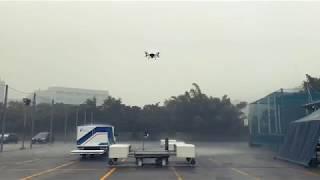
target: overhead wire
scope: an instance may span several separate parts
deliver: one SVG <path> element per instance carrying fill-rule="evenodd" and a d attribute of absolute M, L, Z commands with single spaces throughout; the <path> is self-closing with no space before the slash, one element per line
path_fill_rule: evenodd
<path fill-rule="evenodd" d="M 20 90 L 17 89 L 10 86 L 8 86 L 8 89 L 15 91 L 22 94 L 28 94 L 29 95 L 34 93 L 32 92 L 27 92 Z"/>

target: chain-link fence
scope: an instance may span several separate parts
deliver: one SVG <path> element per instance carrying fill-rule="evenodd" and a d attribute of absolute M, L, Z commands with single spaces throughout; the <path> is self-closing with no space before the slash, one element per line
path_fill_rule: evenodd
<path fill-rule="evenodd" d="M 287 131 L 289 123 L 302 117 L 306 115 L 306 111 L 303 107 L 303 105 L 309 102 L 309 98 L 310 94 L 301 89 L 281 89 L 278 91 L 276 91 L 254 102 L 249 105 L 249 112 L 248 116 L 250 137 L 250 145 L 275 144 L 280 144 L 283 142 L 283 138 Z M 312 96 L 314 100 L 320 100 L 320 92 L 312 92 Z"/>

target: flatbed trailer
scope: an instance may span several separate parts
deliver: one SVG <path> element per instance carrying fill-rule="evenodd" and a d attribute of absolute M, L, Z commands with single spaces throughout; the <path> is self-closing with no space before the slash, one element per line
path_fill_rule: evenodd
<path fill-rule="evenodd" d="M 136 165 L 141 167 L 142 166 L 145 159 L 153 159 L 155 160 L 155 164 L 161 166 L 167 166 L 169 161 L 169 158 L 173 156 L 180 158 L 185 158 L 187 162 L 191 164 L 191 165 L 195 165 L 196 161 L 195 160 L 195 146 L 191 144 L 186 144 L 178 143 L 180 144 L 176 144 L 174 150 L 161 150 L 163 149 L 155 150 L 131 150 L 131 145 L 129 144 L 115 144 L 110 146 L 109 151 L 109 165 L 113 165 L 117 164 L 118 159 L 121 158 L 135 158 L 136 162 Z"/>
<path fill-rule="evenodd" d="M 143 164 L 144 159 L 155 159 L 155 163 L 158 165 L 165 166 L 168 164 L 169 158 L 171 156 L 177 155 L 173 152 L 167 151 L 135 151 L 130 154 L 128 154 L 132 156 L 136 159 L 136 163 L 138 166 L 142 166 Z"/>

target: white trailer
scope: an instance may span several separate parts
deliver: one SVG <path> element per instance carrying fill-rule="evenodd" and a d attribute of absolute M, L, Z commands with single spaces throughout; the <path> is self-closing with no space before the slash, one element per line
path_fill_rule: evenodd
<path fill-rule="evenodd" d="M 158 165 L 162 166 L 166 166 L 168 163 L 170 156 L 176 156 L 177 158 L 181 158 L 186 159 L 186 161 L 192 165 L 195 165 L 196 161 L 195 160 L 196 153 L 195 152 L 195 147 L 193 144 L 177 143 L 174 146 L 174 150 L 166 150 L 162 149 L 156 150 L 132 150 L 130 144 L 119 144 L 111 145 L 109 148 L 109 165 L 113 165 L 116 164 L 119 158 L 126 158 L 131 157 L 136 159 L 136 164 L 139 166 L 143 166 L 143 163 L 144 159 L 155 159 L 155 163 Z M 169 142 L 168 145 L 166 146 L 169 146 Z"/>
<path fill-rule="evenodd" d="M 96 124 L 89 124 L 91 125 L 86 125 L 78 126 L 77 129 L 77 149 L 70 152 L 73 154 L 78 154 L 82 156 L 82 157 L 86 157 L 86 155 L 99 155 L 107 153 L 110 145 L 115 144 L 116 140 L 114 134 L 114 127 L 110 125 Z"/>
<path fill-rule="evenodd" d="M 174 139 L 169 139 L 168 142 L 168 150 L 176 150 L 174 149 L 176 144 L 184 144 L 186 143 L 182 141 L 178 141 Z M 165 147 L 165 139 L 161 139 L 160 142 L 160 147 L 163 148 Z"/>

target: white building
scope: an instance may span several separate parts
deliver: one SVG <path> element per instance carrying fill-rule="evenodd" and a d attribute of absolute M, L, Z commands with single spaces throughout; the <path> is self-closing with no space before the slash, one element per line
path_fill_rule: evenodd
<path fill-rule="evenodd" d="M 76 105 L 84 103 L 87 99 L 95 97 L 97 101 L 97 105 L 101 105 L 105 99 L 109 96 L 109 92 L 104 90 L 98 90 L 82 89 L 78 88 L 58 87 L 50 87 L 46 90 L 40 90 L 36 91 L 37 98 L 37 103 L 51 103 L 52 99 L 56 103 L 72 104 Z"/>
<path fill-rule="evenodd" d="M 0 102 L 4 102 L 5 90 L 5 82 L 0 79 Z"/>

